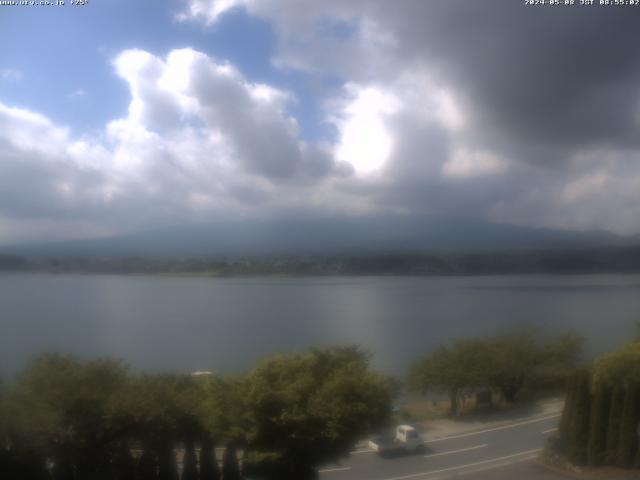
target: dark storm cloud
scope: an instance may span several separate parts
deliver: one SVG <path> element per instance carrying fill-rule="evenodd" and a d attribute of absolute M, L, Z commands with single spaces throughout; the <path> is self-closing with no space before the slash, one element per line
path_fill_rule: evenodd
<path fill-rule="evenodd" d="M 505 134 L 527 143 L 543 142 L 548 146 L 583 148 L 593 144 L 636 146 L 638 142 L 640 77 L 640 61 L 633 51 L 640 41 L 640 9 L 627 7 L 533 7 L 517 1 L 502 0 L 475 2 L 452 0 L 445 2 L 403 2 L 401 6 L 384 1 L 373 15 L 401 40 L 394 53 L 396 59 L 424 59 L 442 80 L 455 86 L 475 109 L 483 133 Z"/>

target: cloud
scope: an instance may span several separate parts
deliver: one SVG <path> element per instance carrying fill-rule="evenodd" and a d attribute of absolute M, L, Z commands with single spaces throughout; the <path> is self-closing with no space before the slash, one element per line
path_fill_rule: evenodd
<path fill-rule="evenodd" d="M 217 21 L 222 14 L 232 9 L 249 5 L 252 0 L 218 0 L 214 2 L 207 0 L 193 0 L 188 3 L 187 8 L 176 16 L 178 20 L 182 21 L 193 20 L 202 20 L 209 25 Z"/>
<path fill-rule="evenodd" d="M 114 62 L 117 72 L 129 85 L 132 96 L 128 118 L 111 123 L 107 130 L 115 137 L 131 136 L 150 138 L 156 135 L 168 135 L 188 127 L 202 135 L 217 137 L 222 148 L 211 161 L 226 165 L 230 168 L 241 169 L 243 174 L 253 174 L 276 182 L 294 178 L 319 177 L 330 174 L 333 167 L 332 159 L 320 149 L 299 140 L 297 121 L 285 113 L 285 106 L 292 99 L 290 94 L 268 85 L 248 82 L 233 65 L 218 62 L 204 54 L 190 49 L 171 51 L 164 60 L 141 50 L 130 50 L 122 53 Z"/>
<path fill-rule="evenodd" d="M 394 96 L 372 86 L 364 87 L 349 84 L 344 87 L 349 98 L 338 110 L 337 116 L 334 120 L 339 132 L 339 140 L 334 152 L 337 159 L 351 164 L 357 172 L 366 174 L 378 171 L 388 159 L 392 148 L 392 138 L 385 125 L 384 117 L 395 112 L 398 107 L 398 103 Z"/>
<path fill-rule="evenodd" d="M 83 89 L 77 89 L 67 95 L 70 98 L 83 98 L 87 96 L 87 92 Z"/>
<path fill-rule="evenodd" d="M 640 204 L 640 61 L 624 46 L 640 41 L 639 10 L 589 8 L 528 9 L 517 2 L 497 0 L 478 3 L 456 0 L 443 2 L 367 0 L 281 1 L 269 0 L 191 0 L 176 17 L 182 22 L 199 22 L 214 28 L 234 8 L 269 22 L 277 39 L 272 65 L 322 88 L 313 90 L 336 137 L 316 143 L 303 140 L 292 107 L 310 92 L 251 81 L 234 65 L 190 48 L 174 49 L 162 56 L 143 49 L 124 50 L 113 59 L 113 68 L 130 93 L 127 112 L 90 136 L 81 137 L 38 112 L 0 103 L 0 221 L 33 232 L 45 231 L 52 222 L 67 225 L 69 234 L 94 235 L 225 218 L 262 219 L 313 216 L 325 218 L 365 215 L 454 216 L 555 228 L 605 228 L 625 233 L 639 232 Z"/>
<path fill-rule="evenodd" d="M 329 147 L 307 143 L 299 139 L 297 122 L 285 113 L 285 106 L 294 99 L 289 93 L 267 85 L 248 82 L 234 66 L 191 49 L 180 49 L 161 58 L 143 50 L 125 50 L 113 60 L 114 70 L 129 87 L 131 98 L 126 116 L 110 121 L 102 131 L 91 137 L 76 138 L 68 128 L 57 125 L 44 115 L 25 109 L 0 104 L 0 145 L 3 151 L 0 164 L 0 216 L 5 223 L 23 224 L 28 231 L 38 231 L 37 226 L 27 227 L 28 222 L 84 223 L 92 226 L 68 231 L 70 236 L 92 232 L 120 232 L 170 225 L 177 223 L 247 215 L 258 216 L 294 205 L 322 202 L 324 183 L 350 175 L 350 170 L 334 160 Z"/>
<path fill-rule="evenodd" d="M 11 68 L 0 68 L 0 79 L 13 82 L 20 82 L 23 78 L 23 74 L 21 71 Z"/>
<path fill-rule="evenodd" d="M 634 190 L 640 176 L 640 165 L 630 159 L 640 155 L 640 60 L 619 46 L 640 41 L 640 12 L 602 7 L 584 8 L 529 9 L 517 2 L 499 0 L 477 3 L 458 0 L 436 3 L 412 0 L 399 4 L 383 0 L 315 2 L 308 0 L 286 3 L 269 0 L 255 0 L 232 4 L 270 22 L 279 41 L 273 64 L 321 78 L 341 78 L 346 86 L 333 99 L 331 114 L 340 117 L 336 154 L 339 159 L 355 158 L 356 170 L 380 169 L 384 176 L 364 182 L 356 178 L 349 188 L 366 193 L 369 202 L 409 212 L 432 212 L 447 215 L 472 215 L 497 221 L 566 228 L 609 228 L 621 232 L 639 232 L 640 226 L 635 215 L 640 197 Z M 357 115 L 357 96 L 348 90 L 357 84 L 362 91 L 379 91 L 396 100 L 397 107 L 381 116 L 374 101 L 364 102 L 371 111 Z M 199 1 L 200 7 L 218 8 L 217 14 L 206 17 L 209 25 L 221 20 L 228 6 L 216 0 Z M 335 26 L 345 27 L 337 34 Z"/>

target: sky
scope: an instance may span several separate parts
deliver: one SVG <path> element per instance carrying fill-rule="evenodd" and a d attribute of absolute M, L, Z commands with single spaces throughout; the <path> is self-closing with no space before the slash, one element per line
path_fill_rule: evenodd
<path fill-rule="evenodd" d="M 84 5 L 64 5 L 0 5 L 0 245 L 121 235 L 169 227 L 235 221 L 286 222 L 290 218 L 312 218 L 335 226 L 337 220 L 371 218 L 383 226 L 398 218 L 465 218 L 481 221 L 568 230 L 602 229 L 625 235 L 640 233 L 640 58 L 636 48 L 640 40 L 640 6 L 533 6 L 517 0 L 323 0 L 90 0 Z"/>

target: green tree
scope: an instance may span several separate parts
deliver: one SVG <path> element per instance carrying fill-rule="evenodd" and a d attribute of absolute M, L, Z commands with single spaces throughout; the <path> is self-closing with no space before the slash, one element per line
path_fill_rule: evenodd
<path fill-rule="evenodd" d="M 578 371 L 575 387 L 573 406 L 574 411 L 571 417 L 569 440 L 569 456 L 574 464 L 581 465 L 586 464 L 587 458 L 587 449 L 589 437 L 590 404 L 591 402 L 590 389 L 591 377 L 590 372 L 586 370 Z"/>
<path fill-rule="evenodd" d="M 622 416 L 620 426 L 620 433 L 617 456 L 617 464 L 622 467 L 629 468 L 633 466 L 637 452 L 638 447 L 637 430 L 640 415 L 638 403 L 640 399 L 640 391 L 637 384 L 631 384 L 626 388 Z"/>
<path fill-rule="evenodd" d="M 232 443 L 241 445 L 245 442 L 246 433 L 249 428 L 248 421 L 248 415 L 244 400 L 246 396 L 247 383 L 245 379 L 239 378 L 223 378 L 216 375 L 204 381 L 202 385 L 204 399 L 203 404 L 203 424 L 209 437 L 221 443 Z"/>
<path fill-rule="evenodd" d="M 410 383 L 415 389 L 424 393 L 430 390 L 447 393 L 450 399 L 452 413 L 456 414 L 458 410 L 458 397 L 462 391 L 481 388 L 490 388 L 500 391 L 506 402 L 514 402 L 524 387 L 529 386 L 539 388 L 550 387 L 559 388 L 564 387 L 579 360 L 583 342 L 581 338 L 572 333 L 549 339 L 540 339 L 532 329 L 519 329 L 495 337 L 480 339 L 460 340 L 449 346 L 442 346 L 433 353 L 414 362 L 410 371 Z"/>
<path fill-rule="evenodd" d="M 466 340 L 453 343 L 451 346 L 442 346 L 431 354 L 418 360 L 411 365 L 409 383 L 415 389 L 423 393 L 434 391 L 448 394 L 450 402 L 451 414 L 456 416 L 459 406 L 459 397 L 464 389 L 486 385 L 488 373 L 492 368 L 491 364 L 492 358 L 486 342 L 478 340 Z"/>
<path fill-rule="evenodd" d="M 190 440 L 186 440 L 184 446 L 183 469 L 181 480 L 198 480 L 197 459 L 194 442 Z"/>
<path fill-rule="evenodd" d="M 20 423 L 16 422 L 18 409 L 22 410 L 21 405 L 16 401 L 13 389 L 0 381 L 0 472 L 8 478 L 14 478 L 24 480 L 44 480 L 49 478 L 45 465 L 45 461 L 43 452 L 28 434 L 20 428 Z"/>
<path fill-rule="evenodd" d="M 594 363 L 594 378 L 596 383 L 605 383 L 613 387 L 613 394 L 607 431 L 607 439 L 606 460 L 608 464 L 617 464 L 621 466 L 629 466 L 633 464 L 637 446 L 636 427 L 640 413 L 636 404 L 638 400 L 638 387 L 640 383 L 640 342 L 632 342 L 612 352 L 600 356 Z"/>
<path fill-rule="evenodd" d="M 597 382 L 602 381 L 607 382 L 613 385 L 619 385 L 640 384 L 640 342 L 632 342 L 614 351 L 601 356 L 594 362 L 594 377 Z"/>
<path fill-rule="evenodd" d="M 223 459 L 222 476 L 223 480 L 241 480 L 240 469 L 237 457 L 235 445 L 231 444 L 226 447 L 224 452 Z"/>
<path fill-rule="evenodd" d="M 487 347 L 492 353 L 492 359 L 488 366 L 488 382 L 490 386 L 499 390 L 506 402 L 513 403 L 521 391 L 527 386 L 534 388 L 541 388 L 548 387 L 557 388 L 562 387 L 573 372 L 580 359 L 583 346 L 583 339 L 573 333 L 569 333 L 549 338 L 541 338 L 531 328 L 521 328 L 487 340 Z"/>
<path fill-rule="evenodd" d="M 563 453 L 568 454 L 571 434 L 571 427 L 576 408 L 575 404 L 576 402 L 576 395 L 577 375 L 573 375 L 568 382 L 567 391 L 563 410 L 559 425 L 559 448 Z"/>
<path fill-rule="evenodd" d="M 532 339 L 533 335 L 528 331 L 519 331 L 499 336 L 489 341 L 493 354 L 493 360 L 489 377 L 489 384 L 500 391 L 504 400 L 511 403 L 515 401 L 517 395 L 525 385 L 534 368 L 538 366 L 538 362 L 541 357 L 539 348 Z"/>
<path fill-rule="evenodd" d="M 620 427 L 622 419 L 622 415 L 624 404 L 624 390 L 623 386 L 618 384 L 613 387 L 613 391 L 611 399 L 611 404 L 607 426 L 606 448 L 605 461 L 607 465 L 614 465 L 617 460 L 617 456 L 620 434 Z"/>
<path fill-rule="evenodd" d="M 148 443 L 143 444 L 143 451 L 138 461 L 137 470 L 137 480 L 157 480 L 158 476 L 158 460 L 154 450 Z"/>
<path fill-rule="evenodd" d="M 543 389 L 557 391 L 565 389 L 569 378 L 573 376 L 575 369 L 579 367 L 582 361 L 584 345 L 584 338 L 573 332 L 568 332 L 560 335 L 536 340 L 539 352 L 536 356 L 536 365 L 532 366 L 528 381 L 531 387 L 538 390 Z"/>
<path fill-rule="evenodd" d="M 215 456 L 215 446 L 208 435 L 204 435 L 202 440 L 200 454 L 200 480 L 220 480 L 220 472 L 217 460 Z"/>
<path fill-rule="evenodd" d="M 96 479 L 109 478 L 112 461 L 123 435 L 121 425 L 114 421 L 114 404 L 126 385 L 127 368 L 119 362 L 108 360 L 97 360 L 83 363 L 71 355 L 47 354 L 35 358 L 19 378 L 15 391 L 15 420 L 23 434 L 40 450 L 53 459 L 54 473 L 60 479 L 79 477 Z"/>
<path fill-rule="evenodd" d="M 594 466 L 599 466 L 605 463 L 606 445 L 607 421 L 609 417 L 609 403 L 611 399 L 611 390 L 607 384 L 599 384 L 595 386 L 591 412 L 589 432 L 588 455 L 588 464 Z"/>
<path fill-rule="evenodd" d="M 245 379 L 244 392 L 244 408 L 248 415 L 248 427 L 245 438 L 245 446 L 255 455 L 269 456 L 282 474 L 270 478 L 303 480 L 316 477 L 315 470 L 318 466 L 344 456 L 363 435 L 384 425 L 389 420 L 391 400 L 389 386 L 385 378 L 369 370 L 369 356 L 357 347 L 313 349 L 305 353 L 275 356 L 257 365 Z"/>
<path fill-rule="evenodd" d="M 124 440 L 117 449 L 112 458 L 112 463 L 111 478 L 115 480 L 136 480 L 136 473 L 135 462 L 132 456 L 130 445 Z"/>
<path fill-rule="evenodd" d="M 176 480 L 178 476 L 174 448 L 185 426 L 185 419 L 186 415 L 181 396 L 182 391 L 185 387 L 185 380 L 183 376 L 169 375 L 142 375 L 129 378 L 126 395 L 122 397 L 117 410 L 120 422 L 127 426 L 128 435 L 143 446 L 143 456 L 140 463 L 146 479 L 153 477 L 155 471 L 159 480 Z"/>

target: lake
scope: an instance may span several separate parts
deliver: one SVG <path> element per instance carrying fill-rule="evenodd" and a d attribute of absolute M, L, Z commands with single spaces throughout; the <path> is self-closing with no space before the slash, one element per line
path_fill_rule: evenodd
<path fill-rule="evenodd" d="M 122 358 L 135 369 L 185 371 L 206 369 L 227 373 L 242 371 L 250 367 L 255 360 L 275 352 L 299 350 L 309 346 L 357 343 L 371 350 L 375 367 L 387 373 L 401 374 L 412 359 L 442 343 L 461 336 L 489 335 L 518 324 L 534 325 L 551 332 L 571 328 L 585 335 L 590 354 L 610 349 L 631 338 L 634 321 L 640 318 L 640 275 L 419 277 L 228 278 L 92 275 L 2 274 L 0 278 L 0 375 L 11 375 L 21 368 L 32 354 L 44 351 L 70 351 L 84 357 L 109 356 Z"/>

